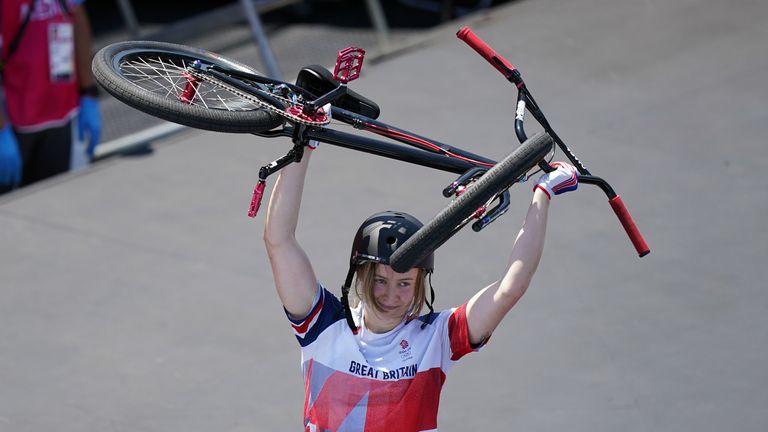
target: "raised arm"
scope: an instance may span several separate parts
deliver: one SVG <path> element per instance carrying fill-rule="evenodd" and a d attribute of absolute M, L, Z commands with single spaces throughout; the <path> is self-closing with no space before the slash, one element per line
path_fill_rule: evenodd
<path fill-rule="evenodd" d="M 514 242 L 510 259 L 506 272 L 501 279 L 481 290 L 470 299 L 467 305 L 467 319 L 471 344 L 477 344 L 488 338 L 508 312 L 524 294 L 528 287 L 538 266 L 543 250 L 551 195 L 577 189 L 577 172 L 573 166 L 556 162 L 557 170 L 543 176 L 534 189 L 534 195 L 523 224 Z"/>
<path fill-rule="evenodd" d="M 292 317 L 301 318 L 309 313 L 316 293 L 317 281 L 309 259 L 299 244 L 295 236 L 305 178 L 312 150 L 306 149 L 301 163 L 293 163 L 282 169 L 272 192 L 268 207 L 265 224 L 264 239 L 279 297 L 285 308 Z"/>

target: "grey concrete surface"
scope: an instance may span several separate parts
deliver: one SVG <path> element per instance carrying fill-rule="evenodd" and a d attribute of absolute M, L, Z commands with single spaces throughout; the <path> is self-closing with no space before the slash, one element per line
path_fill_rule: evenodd
<path fill-rule="evenodd" d="M 762 188 L 768 159 L 764 136 L 768 130 L 768 3 L 757 0 L 528 0 L 505 5 L 484 18 L 471 20 L 476 31 L 518 66 L 553 125 L 593 171 L 611 181 L 624 198 L 652 248 L 650 256 L 637 258 L 599 190 L 588 187 L 554 199 L 546 250 L 533 286 L 480 353 L 467 357 L 450 373 L 441 399 L 440 430 L 611 431 L 717 431 L 762 432 L 768 428 L 768 294 L 766 284 L 768 198 Z M 245 215 L 258 167 L 287 149 L 279 143 L 247 136 L 191 131 L 155 145 L 153 154 L 115 158 L 0 199 L 0 431 L 25 432 L 139 431 L 271 431 L 300 429 L 303 395 L 298 350 L 275 295 L 261 239 L 263 214 L 251 221 Z M 382 120 L 498 158 L 511 146 L 512 92 L 498 74 L 452 35 L 464 20 L 438 29 L 431 43 L 370 67 L 353 87 L 382 105 Z M 361 219 L 379 209 L 400 208 L 427 220 L 445 204 L 438 191 L 452 177 L 324 145 L 314 156 L 298 234 L 323 282 L 332 290 L 341 285 L 351 234 Z M 435 280 L 438 308 L 455 306 L 500 274 L 530 196 L 530 185 L 513 189 L 513 209 L 481 235 L 464 231 L 439 250 Z"/>

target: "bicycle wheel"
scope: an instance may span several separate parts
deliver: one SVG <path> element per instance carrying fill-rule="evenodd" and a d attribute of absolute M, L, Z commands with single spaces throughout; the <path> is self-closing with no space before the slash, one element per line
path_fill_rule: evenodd
<path fill-rule="evenodd" d="M 207 76 L 195 83 L 194 92 L 189 91 L 189 75 L 187 66 L 196 60 L 208 64 L 259 75 L 258 71 L 242 64 L 203 50 L 169 43 L 144 41 L 131 41 L 112 44 L 102 49 L 95 55 L 92 66 L 95 79 L 114 97 L 132 107 L 159 118 L 192 127 L 211 131 L 244 133 L 261 132 L 275 128 L 283 122 L 283 118 L 274 110 L 269 110 L 269 101 L 234 90 L 212 77 Z M 252 86 L 264 90 L 264 86 L 254 82 L 246 82 Z"/>
<path fill-rule="evenodd" d="M 457 232 L 457 227 L 497 194 L 508 188 L 546 156 L 551 149 L 554 143 L 552 138 L 544 132 L 540 132 L 527 140 L 503 160 L 490 169 L 476 182 L 405 242 L 393 254 L 390 259 L 390 265 L 396 272 L 406 272 L 415 264 L 431 253 Z"/>

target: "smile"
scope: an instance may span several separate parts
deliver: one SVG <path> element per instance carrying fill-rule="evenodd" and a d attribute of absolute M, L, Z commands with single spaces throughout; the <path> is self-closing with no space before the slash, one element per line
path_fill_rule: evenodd
<path fill-rule="evenodd" d="M 380 305 L 380 307 L 383 311 L 388 312 L 392 312 L 398 310 L 399 308 L 398 306 L 394 306 Z"/>

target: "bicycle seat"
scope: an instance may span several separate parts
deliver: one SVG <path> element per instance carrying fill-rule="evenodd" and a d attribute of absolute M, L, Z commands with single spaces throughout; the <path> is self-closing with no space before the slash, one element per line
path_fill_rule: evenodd
<path fill-rule="evenodd" d="M 317 98 L 340 86 L 340 83 L 333 79 L 333 75 L 329 70 L 322 66 L 318 65 L 312 65 L 302 68 L 298 74 L 296 81 L 296 85 L 309 92 Z M 355 92 L 348 88 L 346 94 L 338 98 L 333 104 L 334 106 L 375 119 L 380 115 L 380 108 L 375 102 Z"/>

